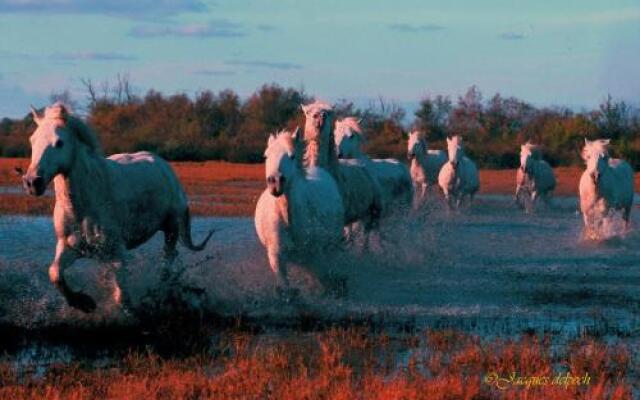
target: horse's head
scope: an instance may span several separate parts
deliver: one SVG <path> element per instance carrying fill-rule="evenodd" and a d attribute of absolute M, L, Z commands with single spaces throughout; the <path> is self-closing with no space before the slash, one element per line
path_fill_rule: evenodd
<path fill-rule="evenodd" d="M 317 101 L 308 105 L 300 105 L 305 115 L 305 123 L 304 138 L 306 141 L 311 140 L 328 140 L 331 134 L 334 116 L 333 107 L 327 104 Z"/>
<path fill-rule="evenodd" d="M 361 129 L 359 123 L 361 121 L 353 117 L 349 117 L 336 121 L 336 126 L 334 132 L 334 137 L 339 158 L 349 159 L 352 158 L 357 158 L 361 152 L 361 146 L 363 139 Z"/>
<path fill-rule="evenodd" d="M 460 161 L 464 155 L 462 138 L 458 135 L 451 137 L 447 137 L 448 160 L 455 171 Z"/>
<path fill-rule="evenodd" d="M 427 144 L 423 133 L 417 130 L 415 130 L 409 133 L 408 137 L 407 158 L 412 161 L 418 154 L 426 154 L 427 150 Z"/>
<path fill-rule="evenodd" d="M 538 146 L 528 142 L 522 145 L 521 144 L 520 157 L 520 169 L 524 172 L 529 172 L 532 161 L 540 158 L 540 151 Z"/>
<path fill-rule="evenodd" d="M 56 175 L 67 173 L 72 164 L 74 155 L 75 136 L 67 126 L 69 115 L 68 109 L 59 102 L 46 108 L 44 116 L 40 116 L 32 106 L 32 115 L 37 127 L 29 139 L 31 144 L 31 162 L 26 174 L 22 177 L 24 189 L 31 195 L 39 196 L 43 194 L 48 184 Z"/>
<path fill-rule="evenodd" d="M 273 196 L 281 196 L 285 191 L 286 186 L 292 179 L 300 166 L 300 149 L 302 145 L 302 139 L 298 128 L 294 133 L 284 130 L 270 135 L 265 153 L 266 160 L 265 164 L 266 180 L 267 187 Z"/>
<path fill-rule="evenodd" d="M 585 145 L 582 152 L 582 157 L 586 164 L 586 170 L 592 178 L 595 184 L 597 184 L 604 170 L 608 167 L 609 159 L 608 146 L 611 140 L 607 139 L 603 139 L 591 141 L 585 138 Z"/>

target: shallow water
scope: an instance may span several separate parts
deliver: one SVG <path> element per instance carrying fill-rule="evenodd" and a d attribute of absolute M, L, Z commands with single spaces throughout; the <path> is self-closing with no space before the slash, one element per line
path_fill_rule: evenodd
<path fill-rule="evenodd" d="M 530 216 L 516 208 L 507 196 L 480 196 L 471 208 L 455 213 L 447 212 L 437 200 L 428 204 L 426 212 L 387 221 L 382 230 L 382 239 L 375 242 L 370 251 L 350 247 L 342 254 L 328 255 L 313 265 L 312 272 L 330 269 L 346 280 L 347 290 L 341 297 L 323 295 L 321 283 L 309 269 L 295 265 L 290 269 L 295 285 L 301 289 L 301 298 L 293 304 L 284 304 L 274 294 L 275 283 L 262 248 L 258 242 L 251 218 L 194 218 L 193 235 L 197 242 L 211 227 L 216 230 L 210 245 L 202 253 L 191 253 L 183 248 L 177 265 L 188 267 L 177 283 L 186 301 L 194 307 L 230 316 L 241 314 L 263 321 L 265 325 L 285 323 L 310 316 L 323 320 L 374 319 L 390 326 L 406 324 L 416 327 L 451 327 L 479 333 L 484 336 L 517 334 L 525 330 L 548 331 L 570 336 L 587 331 L 605 335 L 636 334 L 640 331 L 640 235 L 634 230 L 623 236 L 599 242 L 581 240 L 581 217 L 575 213 L 576 198 L 556 198 L 550 208 L 541 207 Z M 69 308 L 47 279 L 47 267 L 53 255 L 54 239 L 50 217 L 0 216 L 0 323 L 22 327 L 44 327 L 62 324 L 90 326 L 128 319 L 110 303 L 109 293 L 99 279 L 99 264 L 89 261 L 78 262 L 65 273 L 73 286 L 93 295 L 102 304 L 94 314 L 87 315 Z M 147 307 L 150 298 L 162 304 L 163 285 L 160 276 L 162 237 L 158 235 L 148 243 L 129 253 L 128 280 L 122 285 L 139 307 Z M 635 209 L 632 227 L 640 226 Z"/>

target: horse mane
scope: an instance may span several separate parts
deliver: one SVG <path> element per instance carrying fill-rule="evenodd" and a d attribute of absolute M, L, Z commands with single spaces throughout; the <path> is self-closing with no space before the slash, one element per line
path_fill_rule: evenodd
<path fill-rule="evenodd" d="M 462 150 L 463 148 L 463 138 L 459 135 L 454 135 L 449 138 L 451 144 L 458 146 L 460 146 Z M 449 140 L 448 143 L 446 144 L 449 144 Z"/>
<path fill-rule="evenodd" d="M 82 143 L 86 145 L 92 154 L 100 155 L 101 153 L 100 143 L 96 134 L 86 123 L 79 118 L 71 114 L 70 107 L 61 102 L 57 102 L 45 108 L 44 120 L 48 120 L 53 121 L 61 126 L 65 127 L 75 134 L 76 138 Z"/>
<path fill-rule="evenodd" d="M 586 160 L 588 155 L 592 150 L 592 149 L 596 149 L 608 155 L 609 153 L 609 148 L 610 142 L 606 139 L 600 139 L 591 141 L 588 142 L 586 141 L 581 153 L 583 160 Z"/>
<path fill-rule="evenodd" d="M 362 130 L 359 124 L 359 120 L 355 117 L 347 117 L 336 121 L 336 131 L 341 133 L 347 136 L 352 136 L 353 134 L 362 135 Z"/>
<path fill-rule="evenodd" d="M 276 131 L 271 135 L 276 139 L 276 143 L 280 146 L 284 148 L 288 152 L 294 155 L 294 159 L 297 167 L 304 173 L 304 169 L 302 167 L 302 159 L 301 155 L 303 150 L 303 141 L 297 136 L 301 134 L 298 129 L 294 132 L 289 131 L 285 129 L 285 130 Z"/>
<path fill-rule="evenodd" d="M 318 138 L 310 139 L 305 136 L 306 147 L 305 149 L 303 158 L 304 166 L 307 167 L 315 165 L 327 168 L 332 174 L 336 173 L 338 166 L 338 160 L 335 140 L 334 127 L 330 126 L 329 125 L 327 137 L 323 138 L 321 133 Z M 312 109 L 324 110 L 333 113 L 334 110 L 332 106 L 319 100 L 302 107 L 306 111 Z M 327 145 L 326 153 L 327 159 L 323 161 L 322 156 L 323 156 L 321 146 Z"/>
<path fill-rule="evenodd" d="M 428 140 L 427 139 L 427 136 L 425 132 L 426 131 L 421 130 L 417 130 L 418 139 L 424 141 Z"/>
<path fill-rule="evenodd" d="M 523 145 L 524 149 L 527 149 L 530 153 L 533 159 L 537 160 L 541 160 L 542 158 L 542 149 L 540 145 L 534 144 L 528 141 Z"/>
<path fill-rule="evenodd" d="M 304 106 L 305 109 L 317 109 L 322 110 L 333 111 L 333 107 L 329 104 L 325 102 L 317 100 L 316 100 L 312 103 L 310 103 Z"/>
<path fill-rule="evenodd" d="M 295 149 L 293 141 L 293 138 L 290 132 L 286 130 L 279 130 L 281 131 L 276 131 L 273 135 L 277 140 L 278 143 L 288 151 L 292 153 L 294 153 Z"/>

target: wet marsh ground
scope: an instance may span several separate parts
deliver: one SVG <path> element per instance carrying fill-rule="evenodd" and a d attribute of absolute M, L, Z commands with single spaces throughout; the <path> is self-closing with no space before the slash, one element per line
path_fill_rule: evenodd
<path fill-rule="evenodd" d="M 69 308 L 48 281 L 46 269 L 53 255 L 54 241 L 50 216 L 0 214 L 0 329 L 3 355 L 0 364 L 0 397 L 25 398 L 304 398 L 503 398 L 519 398 L 527 393 L 534 398 L 633 398 L 640 385 L 640 215 L 635 207 L 631 232 L 594 242 L 581 239 L 581 217 L 575 213 L 576 199 L 562 189 L 579 176 L 577 171 L 561 176 L 559 192 L 552 205 L 527 215 L 512 204 L 510 172 L 483 172 L 483 184 L 492 194 L 483 193 L 470 208 L 453 213 L 447 211 L 433 192 L 424 210 L 385 221 L 379 238 L 368 251 L 355 246 L 312 263 L 292 266 L 293 283 L 302 290 L 300 300 L 284 304 L 275 294 L 273 277 L 254 231 L 252 218 L 221 216 L 195 217 L 193 230 L 196 241 L 211 228 L 217 229 L 211 244 L 202 254 L 182 251 L 177 262 L 186 271 L 168 285 L 159 270 L 162 240 L 159 235 L 129 254 L 128 281 L 122 286 L 133 296 L 136 309 L 125 316 L 111 304 L 96 262 L 79 261 L 66 273 L 71 283 L 97 297 L 102 306 L 91 316 Z M 512 387 L 503 391 L 483 380 L 489 373 L 544 376 L 568 371 L 574 375 L 591 374 L 589 386 Z M 261 169 L 246 168 L 215 179 L 238 181 L 243 199 L 260 190 Z M 338 295 L 325 295 L 315 273 L 329 269 L 346 282 L 346 291 Z M 215 191 L 215 185 L 199 185 L 200 172 L 188 171 L 194 182 L 183 176 L 191 164 L 176 168 L 189 193 Z M 609 226 L 615 234 L 619 224 L 614 220 Z M 235 173 L 250 177 L 239 181 Z"/>

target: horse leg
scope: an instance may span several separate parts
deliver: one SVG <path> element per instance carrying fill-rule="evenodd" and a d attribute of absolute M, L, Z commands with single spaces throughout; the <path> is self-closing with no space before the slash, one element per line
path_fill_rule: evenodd
<path fill-rule="evenodd" d="M 269 249 L 267 253 L 271 270 L 275 274 L 278 286 L 285 289 L 289 289 L 289 283 L 287 270 L 286 266 L 287 260 L 286 255 L 281 251 L 273 249 Z"/>
<path fill-rule="evenodd" d="M 168 264 L 172 263 L 178 255 L 178 251 L 176 249 L 179 236 L 179 228 L 177 220 L 174 219 L 166 222 L 163 228 L 164 238 L 164 258 L 167 263 Z"/>
<path fill-rule="evenodd" d="M 116 251 L 116 255 L 110 263 L 108 273 L 113 278 L 111 279 L 112 285 L 112 297 L 115 303 L 122 306 L 126 309 L 131 308 L 131 302 L 129 296 L 124 293 L 121 289 L 122 286 L 126 284 L 127 276 L 125 265 L 126 265 L 125 258 L 125 252 L 123 246 Z"/>
<path fill-rule="evenodd" d="M 66 246 L 64 239 L 59 239 L 56 246 L 56 254 L 53 262 L 49 268 L 49 276 L 50 280 L 65 298 L 67 302 L 70 306 L 81 310 L 86 313 L 94 311 L 96 307 L 95 301 L 89 296 L 79 291 L 75 291 L 69 286 L 64 278 L 64 271 L 80 256 L 74 250 Z"/>
<path fill-rule="evenodd" d="M 455 205 L 456 209 L 460 209 L 461 206 L 463 202 L 464 197 L 464 193 L 459 193 L 456 197 L 455 201 Z"/>
<path fill-rule="evenodd" d="M 515 194 L 514 197 L 514 203 L 521 208 L 522 208 L 522 204 L 520 200 L 521 185 L 518 184 L 516 188 Z"/>
<path fill-rule="evenodd" d="M 413 207 L 415 211 L 416 210 L 419 209 L 422 205 L 424 200 L 426 189 L 426 185 L 427 184 L 423 183 L 419 185 L 421 186 L 415 188 L 414 191 Z"/>
<path fill-rule="evenodd" d="M 623 214 L 623 218 L 625 227 L 625 231 L 628 231 L 630 227 L 630 218 L 631 206 L 628 206 L 624 208 Z"/>
<path fill-rule="evenodd" d="M 450 211 L 452 208 L 452 200 L 451 195 L 448 191 L 444 190 L 443 191 L 444 199 L 447 206 Z"/>
<path fill-rule="evenodd" d="M 547 191 L 541 197 L 543 201 L 545 208 L 551 208 L 552 206 L 552 193 L 551 191 Z"/>
<path fill-rule="evenodd" d="M 527 210 L 527 214 L 528 213 L 535 211 L 535 209 L 536 203 L 539 197 L 539 194 L 537 190 L 534 190 L 531 194 L 531 200 L 530 202 L 529 209 Z"/>
<path fill-rule="evenodd" d="M 288 303 L 294 301 L 299 295 L 299 290 L 290 287 L 290 283 L 288 278 L 287 261 L 286 255 L 281 251 L 269 249 L 268 252 L 268 257 L 271 269 L 276 276 L 277 283 L 276 292 L 281 299 Z"/>
<path fill-rule="evenodd" d="M 174 269 L 174 262 L 177 257 L 178 253 L 176 249 L 179 236 L 179 222 L 173 218 L 173 220 L 169 219 L 164 225 L 162 229 L 164 236 L 164 240 L 163 257 L 164 259 L 162 273 L 162 280 L 166 281 L 173 277 L 179 276 L 182 271 L 178 274 Z"/>

